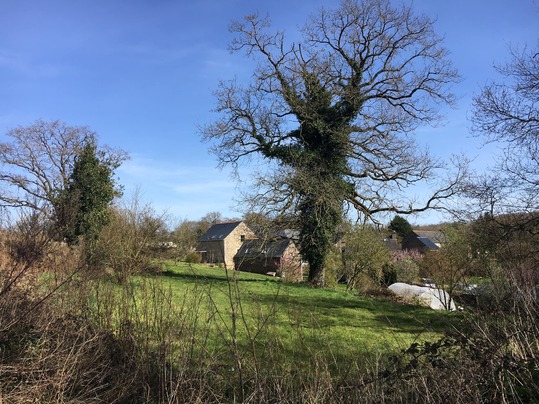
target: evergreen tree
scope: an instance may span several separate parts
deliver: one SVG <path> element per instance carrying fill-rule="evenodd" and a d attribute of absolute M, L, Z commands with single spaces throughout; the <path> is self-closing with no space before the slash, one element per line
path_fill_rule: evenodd
<path fill-rule="evenodd" d="M 60 194 L 56 200 L 57 222 L 61 236 L 71 245 L 77 244 L 80 237 L 84 237 L 87 242 L 92 243 L 97 239 L 101 230 L 107 223 L 109 219 L 109 206 L 114 197 L 118 195 L 113 178 L 113 167 L 100 160 L 97 152 L 96 145 L 88 140 L 81 152 L 75 159 L 73 170 L 69 178 L 68 186 Z"/>
<path fill-rule="evenodd" d="M 67 188 L 74 165 L 75 158 L 81 154 L 85 144 L 90 143 L 98 144 L 98 136 L 87 127 L 72 126 L 57 120 L 48 121 L 38 120 L 28 126 L 10 129 L 6 134 L 6 141 L 0 141 L 0 207 L 28 208 L 35 213 L 43 214 L 46 219 L 54 219 L 60 214 L 56 210 L 59 202 L 58 198 Z M 115 149 L 103 144 L 96 153 L 101 161 L 113 170 L 129 157 L 127 153 L 119 149 Z"/>
<path fill-rule="evenodd" d="M 396 215 L 392 220 L 389 225 L 389 229 L 396 232 L 399 237 L 402 241 L 406 236 L 412 232 L 412 228 L 410 224 L 407 220 L 402 217 L 398 215 Z"/>

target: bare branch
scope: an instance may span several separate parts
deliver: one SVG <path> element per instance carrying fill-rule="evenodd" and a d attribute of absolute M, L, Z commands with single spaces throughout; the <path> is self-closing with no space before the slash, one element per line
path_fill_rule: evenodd
<path fill-rule="evenodd" d="M 96 141 L 96 134 L 85 127 L 73 127 L 59 121 L 48 121 L 39 120 L 26 127 L 18 127 L 8 131 L 7 136 L 11 138 L 11 142 L 0 143 L 0 181 L 2 185 L 0 193 L 0 202 L 1 206 L 18 207 L 26 207 L 48 214 L 52 213 L 52 202 L 59 191 L 65 188 L 73 167 L 75 156 L 79 154 L 86 141 Z M 113 149 L 106 146 L 99 152 L 99 157 L 112 169 L 117 168 L 128 156 L 124 151 Z"/>
<path fill-rule="evenodd" d="M 231 45 L 231 51 L 243 51 L 258 63 L 251 84 L 242 87 L 235 82 L 222 82 L 216 92 L 218 120 L 200 129 L 204 139 L 211 143 L 220 163 L 236 166 L 240 160 L 258 155 L 276 164 L 284 178 L 272 184 L 264 181 L 257 183 L 265 190 L 254 200 L 274 212 L 280 205 L 282 212 L 299 214 L 303 244 L 302 253 L 310 257 L 311 267 L 321 267 L 325 250 L 342 214 L 344 204 L 349 203 L 367 218 L 384 211 L 412 212 L 438 206 L 438 202 L 454 194 L 460 175 L 433 193 L 425 206 L 404 208 L 398 201 L 406 187 L 431 178 L 441 164 L 417 147 L 409 136 L 419 125 L 437 123 L 439 104 L 452 104 L 453 98 L 448 87 L 458 79 L 439 37 L 434 34 L 432 21 L 423 16 L 414 16 L 409 7 L 394 8 L 389 0 L 346 1 L 336 10 L 323 10 L 309 20 L 302 31 L 303 39 L 298 43 L 287 43 L 282 32 L 271 32 L 269 19 L 253 15 L 231 25 L 231 31 L 237 35 Z"/>

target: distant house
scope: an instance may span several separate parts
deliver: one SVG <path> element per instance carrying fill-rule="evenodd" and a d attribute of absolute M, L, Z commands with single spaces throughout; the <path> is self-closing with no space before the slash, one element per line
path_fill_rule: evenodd
<path fill-rule="evenodd" d="M 227 268 L 234 268 L 234 257 L 244 242 L 256 238 L 255 234 L 244 222 L 238 221 L 239 222 L 222 223 L 216 224 L 210 227 L 204 234 L 200 236 L 197 247 L 197 251 L 201 254 L 202 262 L 209 263 L 221 263 L 225 264 Z"/>
<path fill-rule="evenodd" d="M 414 250 L 418 251 L 423 254 L 428 251 L 435 251 L 440 249 L 443 243 L 443 233 L 436 231 L 424 231 L 414 230 L 404 238 L 402 242 L 402 250 Z"/>
<path fill-rule="evenodd" d="M 400 244 L 396 234 L 394 233 L 393 233 L 389 235 L 383 240 L 386 246 L 391 252 L 395 252 L 401 250 L 401 244 Z"/>
<path fill-rule="evenodd" d="M 279 237 L 270 240 L 258 239 L 245 241 L 237 253 L 234 258 L 235 269 L 242 271 L 266 274 L 272 274 L 282 276 L 288 280 L 293 281 L 301 281 L 303 278 L 303 267 L 300 252 L 292 238 L 284 237 Z"/>

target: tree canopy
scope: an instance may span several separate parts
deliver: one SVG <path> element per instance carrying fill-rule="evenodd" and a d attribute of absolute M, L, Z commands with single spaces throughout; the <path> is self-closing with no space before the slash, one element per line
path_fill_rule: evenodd
<path fill-rule="evenodd" d="M 398 215 L 396 215 L 391 221 L 389 225 L 389 229 L 396 232 L 398 236 L 402 239 L 412 232 L 412 228 L 409 222 L 404 218 Z"/>
<path fill-rule="evenodd" d="M 89 139 L 79 155 L 75 157 L 74 166 L 66 188 L 60 192 L 59 196 L 55 201 L 55 210 L 57 214 L 57 221 L 60 227 L 61 234 L 69 244 L 76 244 L 80 236 L 84 236 L 90 242 L 96 240 L 102 228 L 107 224 L 109 216 L 109 205 L 118 194 L 112 176 L 113 172 L 110 166 L 98 158 L 95 144 Z"/>
<path fill-rule="evenodd" d="M 28 126 L 21 126 L 8 131 L 7 136 L 12 141 L 0 143 L 0 205 L 9 207 L 26 208 L 39 212 L 50 218 L 55 215 L 54 208 L 54 202 L 60 192 L 66 189 L 74 168 L 75 160 L 88 142 L 97 145 L 97 135 L 86 127 L 72 126 L 57 120 L 48 121 L 38 120 Z M 101 161 L 108 166 L 111 170 L 115 170 L 128 157 L 124 151 L 113 149 L 107 146 L 102 146 L 97 152 Z"/>
<path fill-rule="evenodd" d="M 539 48 L 518 50 L 514 48 L 510 52 L 510 59 L 508 63 L 495 67 L 500 74 L 500 79 L 486 85 L 473 101 L 472 128 L 478 135 L 482 135 L 487 142 L 500 142 L 503 148 L 503 154 L 495 166 L 491 168 L 490 175 L 481 176 L 469 187 L 473 202 L 480 212 L 486 212 L 491 216 L 510 213 L 535 213 L 539 211 L 538 197 L 539 191 Z M 531 216 L 521 215 L 524 224 L 529 221 L 532 226 L 537 225 L 537 214 Z M 532 221 L 524 218 L 535 217 Z"/>
<path fill-rule="evenodd" d="M 410 213 L 436 207 L 438 202 L 454 194 L 458 178 L 440 188 L 418 206 L 403 197 L 402 189 L 431 177 L 440 164 L 417 145 L 411 135 L 418 126 L 438 122 L 438 106 L 454 102 L 448 86 L 459 78 L 449 61 L 441 39 L 435 34 L 432 21 L 424 16 L 416 16 L 408 6 L 394 8 L 388 0 L 346 1 L 335 10 L 322 10 L 308 20 L 301 32 L 301 42 L 287 42 L 284 32 L 271 32 L 269 19 L 253 15 L 231 25 L 231 31 L 237 35 L 230 45 L 233 51 L 243 51 L 258 63 L 251 82 L 243 86 L 235 81 L 223 81 L 216 92 L 218 120 L 202 128 L 203 138 L 214 143 L 213 149 L 222 164 L 237 165 L 240 160 L 255 154 L 274 164 L 274 174 L 263 173 L 258 182 L 259 188 L 253 201 L 263 210 L 297 217 L 300 234 L 300 250 L 310 265 L 309 279 L 314 284 L 323 284 L 323 259 L 332 243 L 345 206 L 351 207 L 367 218 L 382 212 Z"/>

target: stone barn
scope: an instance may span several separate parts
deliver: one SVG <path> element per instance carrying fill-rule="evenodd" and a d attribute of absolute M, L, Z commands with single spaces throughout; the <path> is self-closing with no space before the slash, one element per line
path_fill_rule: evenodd
<path fill-rule="evenodd" d="M 237 222 L 221 223 L 211 226 L 204 234 L 200 236 L 197 247 L 197 252 L 201 254 L 202 262 L 207 263 L 221 263 L 230 269 L 234 268 L 234 257 L 244 242 L 256 238 L 255 233 L 242 221 Z"/>
<path fill-rule="evenodd" d="M 235 269 L 242 271 L 281 276 L 290 281 L 303 281 L 303 266 L 299 250 L 293 240 L 289 238 L 279 238 L 270 240 L 257 239 L 244 242 L 240 249 L 234 257 Z"/>

